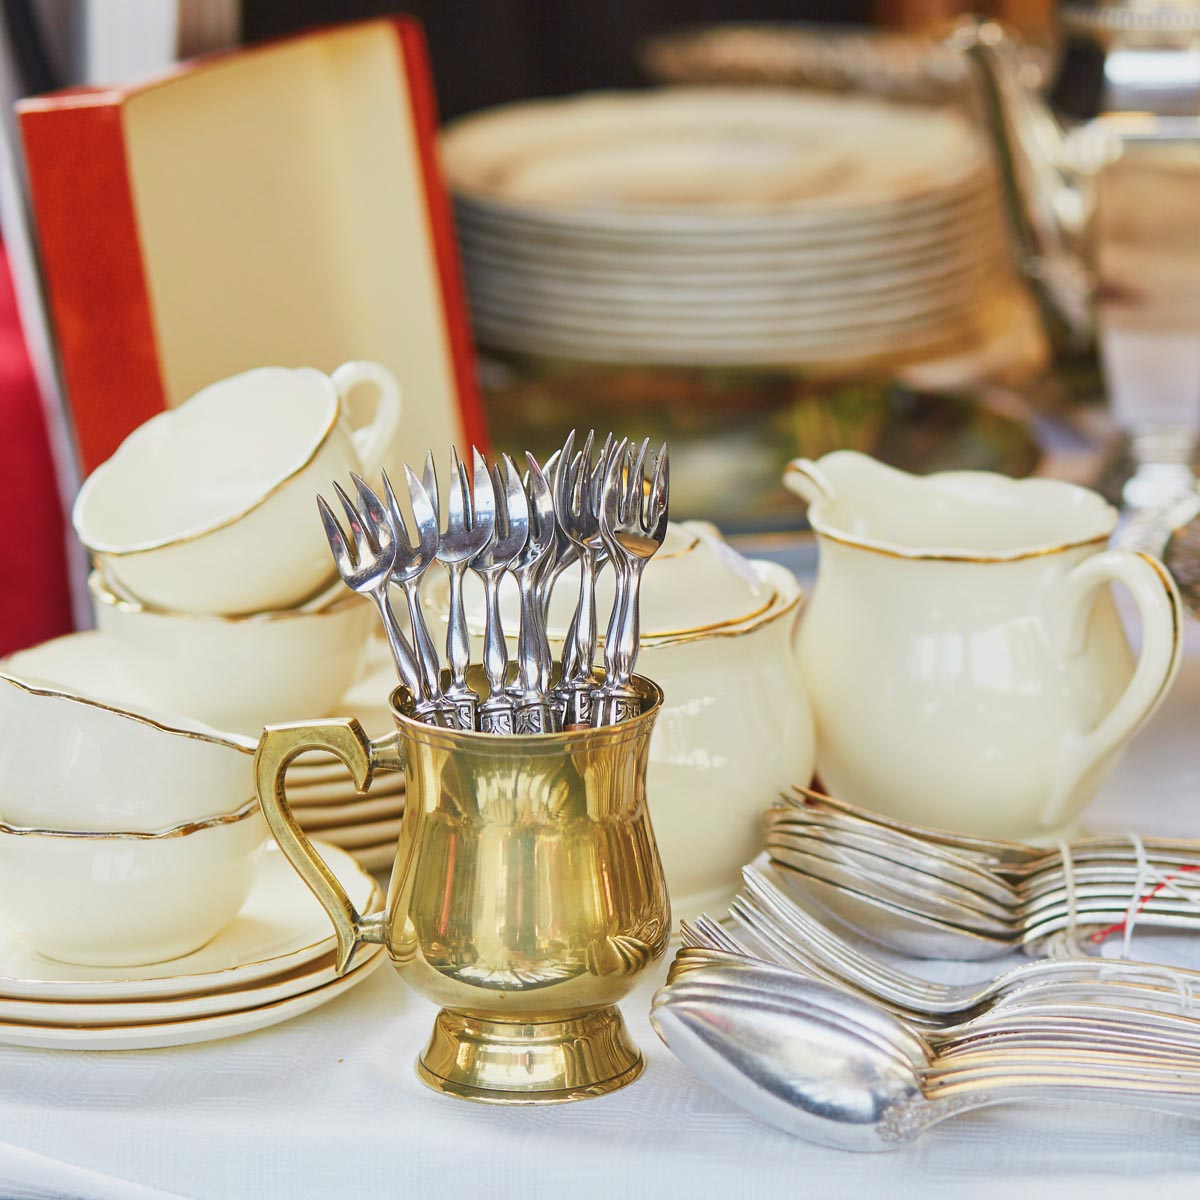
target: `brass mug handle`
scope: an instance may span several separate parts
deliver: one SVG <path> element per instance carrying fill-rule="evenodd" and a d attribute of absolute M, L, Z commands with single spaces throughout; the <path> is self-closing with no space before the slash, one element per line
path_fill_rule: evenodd
<path fill-rule="evenodd" d="M 360 914 L 339 881 L 312 845 L 294 817 L 287 800 L 284 780 L 287 767 L 297 756 L 312 749 L 332 752 L 349 768 L 359 795 L 367 790 L 376 770 L 403 770 L 398 738 L 395 734 L 372 743 L 356 718 L 330 720 L 269 726 L 264 729 L 253 760 L 257 798 L 270 830 L 283 853 L 330 917 L 337 939 L 336 974 L 342 976 L 349 968 L 360 944 L 384 942 L 384 913 Z"/>

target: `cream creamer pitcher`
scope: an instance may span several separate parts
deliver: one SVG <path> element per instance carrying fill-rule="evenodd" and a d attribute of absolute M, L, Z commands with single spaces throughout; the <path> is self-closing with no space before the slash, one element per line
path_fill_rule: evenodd
<path fill-rule="evenodd" d="M 1018 481 L 985 472 L 948 472 L 919 479 L 848 450 L 814 461 L 794 460 L 784 476 L 788 487 L 806 500 L 820 549 L 819 582 L 798 631 L 800 658 L 815 715 L 818 777 L 833 796 L 916 823 L 1005 839 L 1054 841 L 1072 827 L 1126 743 L 1155 711 L 1179 669 L 1182 611 L 1175 585 L 1161 564 L 1140 553 L 1106 548 L 1117 514 L 1099 495 L 1074 485 L 1043 479 Z M 1135 663 L 1110 592 L 1114 581 L 1128 588 L 1142 617 L 1141 653 Z"/>

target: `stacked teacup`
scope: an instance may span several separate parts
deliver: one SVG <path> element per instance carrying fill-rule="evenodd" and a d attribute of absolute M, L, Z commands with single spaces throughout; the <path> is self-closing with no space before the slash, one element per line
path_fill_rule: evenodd
<path fill-rule="evenodd" d="M 327 376 L 317 370 L 268 367 L 218 382 L 138 428 L 84 483 L 73 512 L 75 528 L 94 559 L 90 584 L 99 631 L 63 637 L 0 664 L 0 917 L 27 943 L 48 959 L 102 966 L 146 964 L 178 958 L 207 943 L 235 918 L 252 889 L 267 830 L 253 794 L 252 757 L 261 726 L 331 712 L 363 666 L 372 625 L 370 608 L 336 580 L 313 497 L 332 480 L 379 473 L 394 445 L 400 417 L 399 387 L 379 364 L 355 362 Z M 376 400 L 357 427 L 352 421 L 348 395 L 361 384 L 371 384 Z"/>
<path fill-rule="evenodd" d="M 400 416 L 400 391 L 391 373 L 377 363 L 345 363 L 330 377 L 312 369 L 261 368 L 217 383 L 139 427 L 85 483 L 74 507 L 74 526 L 97 566 L 91 582 L 98 627 L 123 646 L 122 664 L 152 702 L 216 725 L 255 734 L 262 725 L 330 712 L 356 674 L 369 626 L 366 608 L 339 584 L 315 510 L 314 495 L 335 479 L 378 474 L 395 442 Z M 377 399 L 370 419 L 356 429 L 350 422 L 348 396 L 362 384 L 372 384 Z"/>

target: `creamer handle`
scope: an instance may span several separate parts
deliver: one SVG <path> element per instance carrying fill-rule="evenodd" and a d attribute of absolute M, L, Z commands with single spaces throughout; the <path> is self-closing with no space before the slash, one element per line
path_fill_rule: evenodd
<path fill-rule="evenodd" d="M 1096 728 L 1069 736 L 1059 755 L 1054 786 L 1040 821 L 1046 828 L 1055 828 L 1070 809 L 1074 790 L 1093 769 L 1116 752 L 1153 715 L 1172 684 L 1182 659 L 1183 608 L 1175 583 L 1161 562 L 1147 555 L 1123 550 L 1109 550 L 1084 561 L 1062 578 L 1057 604 L 1062 606 L 1055 623 L 1066 641 L 1067 653 L 1076 654 L 1083 652 L 1089 616 L 1098 589 L 1115 581 L 1128 587 L 1141 615 L 1142 647 L 1135 671 L 1123 694 Z"/>
<path fill-rule="evenodd" d="M 835 491 L 832 484 L 816 463 L 806 458 L 795 458 L 785 468 L 783 482 L 787 488 L 810 504 L 823 500 L 828 501 L 834 499 Z"/>

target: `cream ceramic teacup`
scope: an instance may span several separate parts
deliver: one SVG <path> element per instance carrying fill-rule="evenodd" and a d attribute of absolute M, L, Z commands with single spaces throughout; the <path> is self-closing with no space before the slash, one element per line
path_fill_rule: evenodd
<path fill-rule="evenodd" d="M 88 579 L 98 629 L 120 649 L 113 659 L 117 670 L 154 706 L 182 713 L 214 727 L 257 735 L 263 726 L 330 714 L 359 673 L 373 627 L 373 607 L 340 584 L 326 606 L 312 611 L 287 610 L 243 616 L 228 616 L 160 611 L 116 596 L 97 571 Z"/>
<path fill-rule="evenodd" d="M 1066 483 L 1038 479 L 1017 481 L 984 472 L 950 472 L 917 479 L 855 452 L 839 451 L 814 462 L 795 460 L 784 475 L 788 487 L 805 498 L 821 550 L 818 582 L 798 631 L 800 659 L 817 726 L 817 773 L 830 795 L 915 823 L 994 838 L 1051 843 L 1068 834 L 1124 745 L 1155 711 L 1175 676 L 1180 661 L 1182 617 L 1178 592 L 1162 565 L 1139 553 L 1105 549 L 1117 513 L 1095 493 Z M 1141 645 L 1136 667 L 1111 594 L 1111 582 L 1127 587 L 1141 615 Z"/>
<path fill-rule="evenodd" d="M 131 701 L 114 669 L 104 634 L 86 633 L 64 637 L 6 659 L 0 667 L 0 820 L 19 827 L 66 831 L 155 833 L 188 823 L 220 818 L 243 807 L 253 794 L 252 761 L 255 742 L 217 731 L 189 718 L 155 711 Z"/>
<path fill-rule="evenodd" d="M 237 614 L 290 608 L 304 601 L 331 579 L 333 567 L 313 499 L 318 491 L 353 471 L 374 476 L 390 454 L 399 428 L 401 403 L 398 385 L 389 370 L 376 363 L 352 361 L 328 376 L 311 368 L 264 367 L 220 381 L 138 427 L 84 483 L 72 511 L 76 532 L 112 582 L 142 603 L 179 612 Z M 352 429 L 345 401 L 361 383 L 374 386 L 378 398 L 371 421 Z"/>
<path fill-rule="evenodd" d="M 250 893 L 267 829 L 256 799 L 234 813 L 149 834 L 121 832 L 69 832 L 15 827 L 11 821 L 0 822 L 0 919 L 42 956 L 71 963 L 119 967 L 172 960 L 204 946 L 235 918 Z M 86 794 L 88 786 L 81 780 L 76 783 Z"/>

